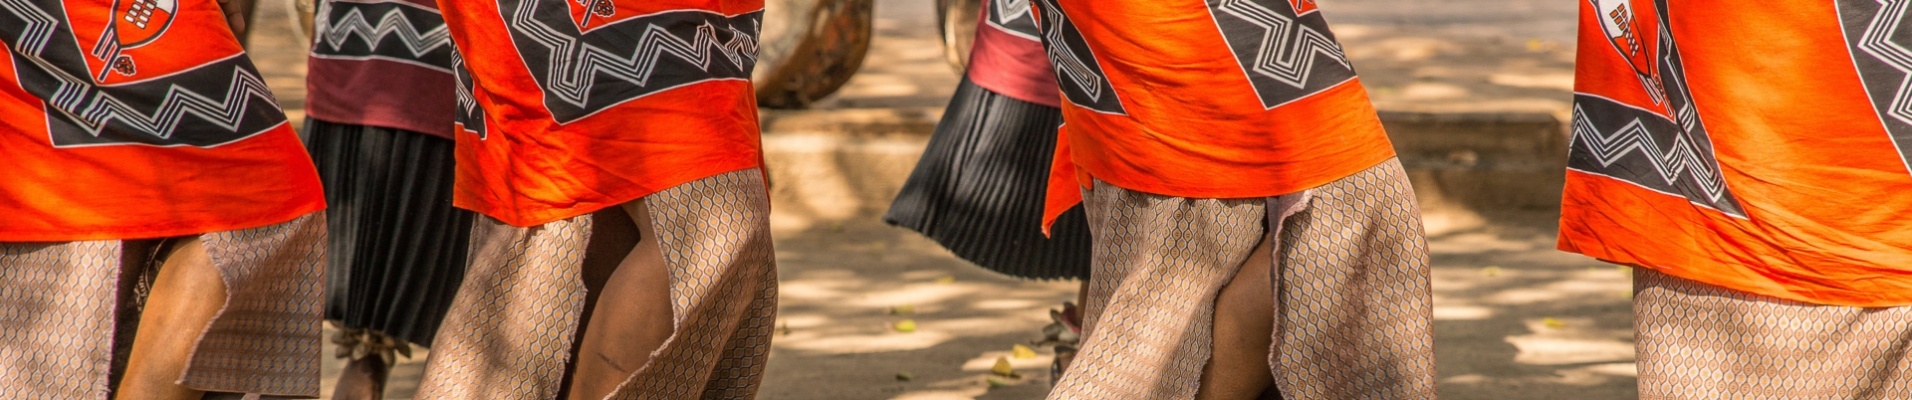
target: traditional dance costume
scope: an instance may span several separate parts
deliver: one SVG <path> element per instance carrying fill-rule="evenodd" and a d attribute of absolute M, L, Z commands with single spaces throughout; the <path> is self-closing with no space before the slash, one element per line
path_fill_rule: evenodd
<path fill-rule="evenodd" d="M 1428 259 L 1412 190 L 1361 84 L 1311 0 L 1142 1 L 1037 0 L 1043 40 L 1062 89 L 1064 121 L 1049 197 L 1049 218 L 1082 201 L 1095 242 L 1083 348 L 1051 399 L 1192 398 L 1210 356 L 1215 298 L 1265 236 L 1273 237 L 1272 298 L 1275 310 L 1271 371 L 1280 396 L 1292 399 L 1384 398 L 1417 399 L 1434 397 Z"/>
<path fill-rule="evenodd" d="M 427 0 L 320 0 L 315 15 L 315 37 L 307 73 L 307 143 L 326 186 L 329 229 L 327 319 L 340 325 L 342 343 L 354 357 L 391 353 L 385 343 L 429 345 L 463 276 L 473 213 L 452 207 L 454 167 L 454 96 L 451 36 L 435 3 Z"/>
<path fill-rule="evenodd" d="M 1089 273 L 1090 243 L 1086 220 L 1078 207 L 1062 215 L 1048 238 L 1036 227 L 1043 219 L 1044 197 L 1061 118 L 1060 95 L 1027 2 L 985 0 L 980 17 L 969 65 L 923 156 L 884 217 L 887 223 L 922 233 L 960 257 L 988 269 L 1011 276 L 1030 279 L 1086 279 Z"/>
<path fill-rule="evenodd" d="M 755 62 L 761 0 L 569 1 L 549 0 L 440 2 L 462 59 L 453 59 L 459 87 L 457 205 L 480 213 L 472 234 L 471 265 L 433 347 L 420 398 L 552 398 L 560 392 L 589 296 L 580 271 L 606 230 L 630 220 L 606 217 L 626 202 L 641 201 L 648 207 L 656 239 L 668 270 L 673 314 L 672 337 L 618 388 L 615 398 L 746 398 L 754 395 L 768 349 L 776 305 L 776 285 L 756 106 L 749 77 Z"/>
<path fill-rule="evenodd" d="M 0 148 L 7 152 L 0 171 L 0 275 L 0 372 L 0 392 L 11 398 L 105 398 L 111 392 L 137 330 L 145 276 L 160 264 L 154 254 L 164 240 L 198 236 L 226 289 L 226 303 L 198 338 L 180 384 L 201 391 L 308 397 L 318 395 L 324 226 L 320 186 L 314 168 L 264 82 L 233 35 L 215 1 L 146 2 L 23 0 L 0 2 L 0 119 Z"/>
<path fill-rule="evenodd" d="M 1912 114 L 1905 111 L 1908 55 L 1894 39 L 1907 21 L 1903 5 L 1858 1 L 1719 2 L 1691 0 L 1582 0 L 1571 148 L 1561 223 L 1560 249 L 1636 267 L 1634 308 L 1641 398 L 1912 398 L 1912 294 L 1912 195 Z"/>

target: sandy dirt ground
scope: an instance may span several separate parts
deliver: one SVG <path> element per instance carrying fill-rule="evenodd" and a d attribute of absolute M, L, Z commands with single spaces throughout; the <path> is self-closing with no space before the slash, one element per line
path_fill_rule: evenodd
<path fill-rule="evenodd" d="M 1015 345 L 1038 339 L 1047 319 L 1046 310 L 1074 297 L 1075 283 L 1018 281 L 967 264 L 921 237 L 871 221 L 852 221 L 837 225 L 776 231 L 782 287 L 779 329 L 761 397 L 767 399 L 1037 399 L 1047 390 L 1049 352 L 1041 348 L 1037 358 L 1011 362 L 1024 379 L 993 378 L 988 368 Z M 1445 399 L 1635 399 L 1629 307 L 1629 271 L 1553 250 L 1550 215 L 1515 215 L 1531 223 L 1435 233 L 1429 237 L 1434 269 L 1436 347 L 1440 396 Z M 388 394 L 407 399 L 422 370 L 425 351 L 396 369 Z M 898 333 L 890 327 L 905 318 L 917 322 L 916 332 Z M 892 315 L 898 305 L 915 309 L 911 315 Z M 337 363 L 330 364 L 325 382 L 335 379 Z"/>
<path fill-rule="evenodd" d="M 1039 338 L 1038 329 L 1047 322 L 1044 310 L 1074 297 L 1075 284 L 1016 281 L 970 266 L 915 235 L 877 224 L 852 222 L 837 228 L 778 233 L 784 292 L 781 319 L 789 328 L 777 337 L 763 397 L 773 399 L 1038 399 L 1047 390 L 1046 356 L 1014 362 L 1025 380 L 1000 379 L 992 386 L 989 367 L 1015 345 Z M 1614 399 L 1635 398 L 1628 305 L 1629 272 L 1554 250 L 1548 215 L 1516 215 L 1531 224 L 1443 232 L 1430 236 L 1434 262 L 1435 320 L 1440 396 L 1449 399 Z M 916 333 L 896 333 L 887 326 L 905 317 L 888 314 L 892 306 L 915 307 Z M 913 375 L 911 381 L 898 381 L 899 372 Z"/>
<path fill-rule="evenodd" d="M 1046 392 L 1048 352 L 1012 362 L 1023 379 L 991 379 L 990 366 L 1017 344 L 1038 339 L 1049 309 L 1074 296 L 1075 283 L 1017 281 L 969 265 L 920 237 L 864 216 L 829 223 L 780 224 L 776 230 L 782 286 L 779 328 L 761 397 L 772 399 L 1034 399 Z M 1446 399 L 1618 399 L 1635 398 L 1627 271 L 1553 249 L 1553 214 L 1533 213 L 1496 216 L 1492 225 L 1463 228 L 1429 227 L 1434 266 L 1435 320 L 1440 396 Z M 1565 113 L 1571 88 L 1573 2 L 1555 0 L 1321 0 L 1324 9 L 1380 108 L 1387 110 Z M 836 96 L 816 105 L 825 108 L 941 107 L 958 77 L 940 58 L 930 0 L 878 0 L 878 37 L 863 71 Z M 283 4 L 267 0 L 259 21 L 253 52 L 273 89 L 296 120 L 303 116 L 303 47 L 287 25 Z M 388 394 L 395 399 L 410 398 L 428 350 L 396 367 Z M 916 332 L 898 333 L 890 327 L 905 317 L 918 323 Z M 333 382 L 341 363 L 329 361 L 324 382 Z M 898 305 L 915 309 L 910 315 L 892 315 Z"/>

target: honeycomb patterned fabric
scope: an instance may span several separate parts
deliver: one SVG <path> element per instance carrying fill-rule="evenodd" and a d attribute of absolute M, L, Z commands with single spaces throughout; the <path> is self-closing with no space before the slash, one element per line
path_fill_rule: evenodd
<path fill-rule="evenodd" d="M 1640 399 L 1912 399 L 1912 338 L 1912 307 L 1875 308 L 1817 305 L 1740 292 L 1641 268 L 1634 268 L 1634 313 Z"/>
<path fill-rule="evenodd" d="M 228 287 L 228 303 L 203 335 L 181 383 L 205 391 L 293 396 L 318 396 L 323 338 L 323 266 L 327 232 L 323 212 L 309 214 L 291 222 L 259 228 L 203 234 L 208 255 Z"/>
<path fill-rule="evenodd" d="M 1279 393 L 1286 399 L 1435 399 L 1430 268 L 1418 204 L 1399 160 L 1391 160 L 1309 191 L 1308 206 L 1282 222 L 1272 279 L 1277 317 L 1271 359 Z"/>
<path fill-rule="evenodd" d="M 754 398 L 769 349 L 776 307 L 776 274 L 768 221 L 768 199 L 761 173 L 753 169 L 716 175 L 644 197 L 667 266 L 673 303 L 673 334 L 647 364 L 622 383 L 610 399 L 687 398 Z M 552 399 L 558 395 L 586 297 L 581 265 L 591 230 L 590 214 L 530 228 L 515 228 L 482 216 L 473 231 L 472 264 L 434 346 L 418 396 L 424 398 Z"/>
<path fill-rule="evenodd" d="M 1053 399 L 1105 399 L 1118 398 L 1191 399 L 1199 388 L 1202 369 L 1210 357 L 1215 298 L 1264 236 L 1263 220 L 1276 220 L 1275 265 L 1271 268 L 1275 311 L 1271 371 L 1282 397 L 1292 399 L 1425 399 L 1434 397 L 1429 268 L 1417 208 L 1404 174 L 1397 161 L 1389 161 L 1298 195 L 1245 199 L 1188 199 L 1130 191 L 1098 181 L 1084 197 L 1095 240 L 1093 270 L 1085 313 L 1085 342 L 1070 369 L 1049 397 Z"/>
<path fill-rule="evenodd" d="M 272 226 L 201 234 L 208 255 L 227 287 L 228 301 L 200 338 L 181 382 L 186 386 L 203 391 L 313 397 L 319 394 L 323 247 L 326 233 L 322 211 Z M 109 383 L 116 320 L 128 320 L 114 314 L 120 308 L 117 289 L 123 263 L 145 259 L 126 256 L 121 240 L 54 243 L 0 243 L 0 364 L 0 392 L 11 398 L 44 398 L 77 399 L 103 398 L 112 390 Z"/>
<path fill-rule="evenodd" d="M 86 241 L 52 244 L 0 243 L 0 364 L 0 392 L 25 398 L 66 399 L 104 398 L 110 391 L 108 381 L 112 355 L 116 284 L 120 269 L 120 241 Z"/>

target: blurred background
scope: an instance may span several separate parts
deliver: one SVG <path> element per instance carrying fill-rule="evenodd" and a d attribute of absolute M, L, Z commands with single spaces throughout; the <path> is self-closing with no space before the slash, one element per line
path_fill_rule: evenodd
<path fill-rule="evenodd" d="M 764 141 L 773 179 L 773 219 L 783 286 L 778 328 L 762 399 L 1035 399 L 1048 389 L 1048 349 L 1018 359 L 1012 347 L 1039 339 L 1050 309 L 1074 297 L 1075 283 L 1016 281 L 969 265 L 919 236 L 882 224 L 879 218 L 916 161 L 958 80 L 977 6 L 974 0 L 768 0 L 763 55 L 756 77 L 763 109 Z M 1435 323 L 1440 397 L 1447 399 L 1614 399 L 1635 397 L 1629 271 L 1553 250 L 1571 96 L 1576 2 L 1556 0 L 1318 0 L 1376 103 L 1412 178 L 1425 213 L 1434 263 Z M 253 56 L 293 120 L 302 127 L 306 44 L 290 0 L 261 0 L 251 44 Z M 395 367 L 386 398 L 410 399 L 428 351 L 418 351 Z M 990 372 L 997 358 L 1009 359 L 1020 379 Z M 341 362 L 328 358 L 327 396 Z M 905 319 L 916 325 L 910 333 L 895 329 Z"/>

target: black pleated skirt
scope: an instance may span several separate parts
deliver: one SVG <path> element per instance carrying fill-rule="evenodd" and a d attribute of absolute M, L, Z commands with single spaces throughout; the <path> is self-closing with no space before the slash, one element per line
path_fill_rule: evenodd
<path fill-rule="evenodd" d="M 328 248 L 326 317 L 347 327 L 373 329 L 416 345 L 429 346 L 463 277 L 473 214 L 453 207 L 454 141 L 421 133 L 385 128 L 343 124 L 307 119 L 306 145 L 320 172 L 328 205 L 327 222 L 331 236 Z"/>
<path fill-rule="evenodd" d="M 1041 231 L 1045 195 L 1061 117 L 1060 109 L 1023 101 L 982 89 L 965 78 L 960 83 L 923 156 L 884 217 L 886 223 L 920 232 L 964 259 L 996 272 L 1025 279 L 1086 279 L 1089 273 L 1091 243 L 1087 223 L 1080 206 L 1067 212 L 1052 226 L 1053 237 L 1045 237 Z"/>

